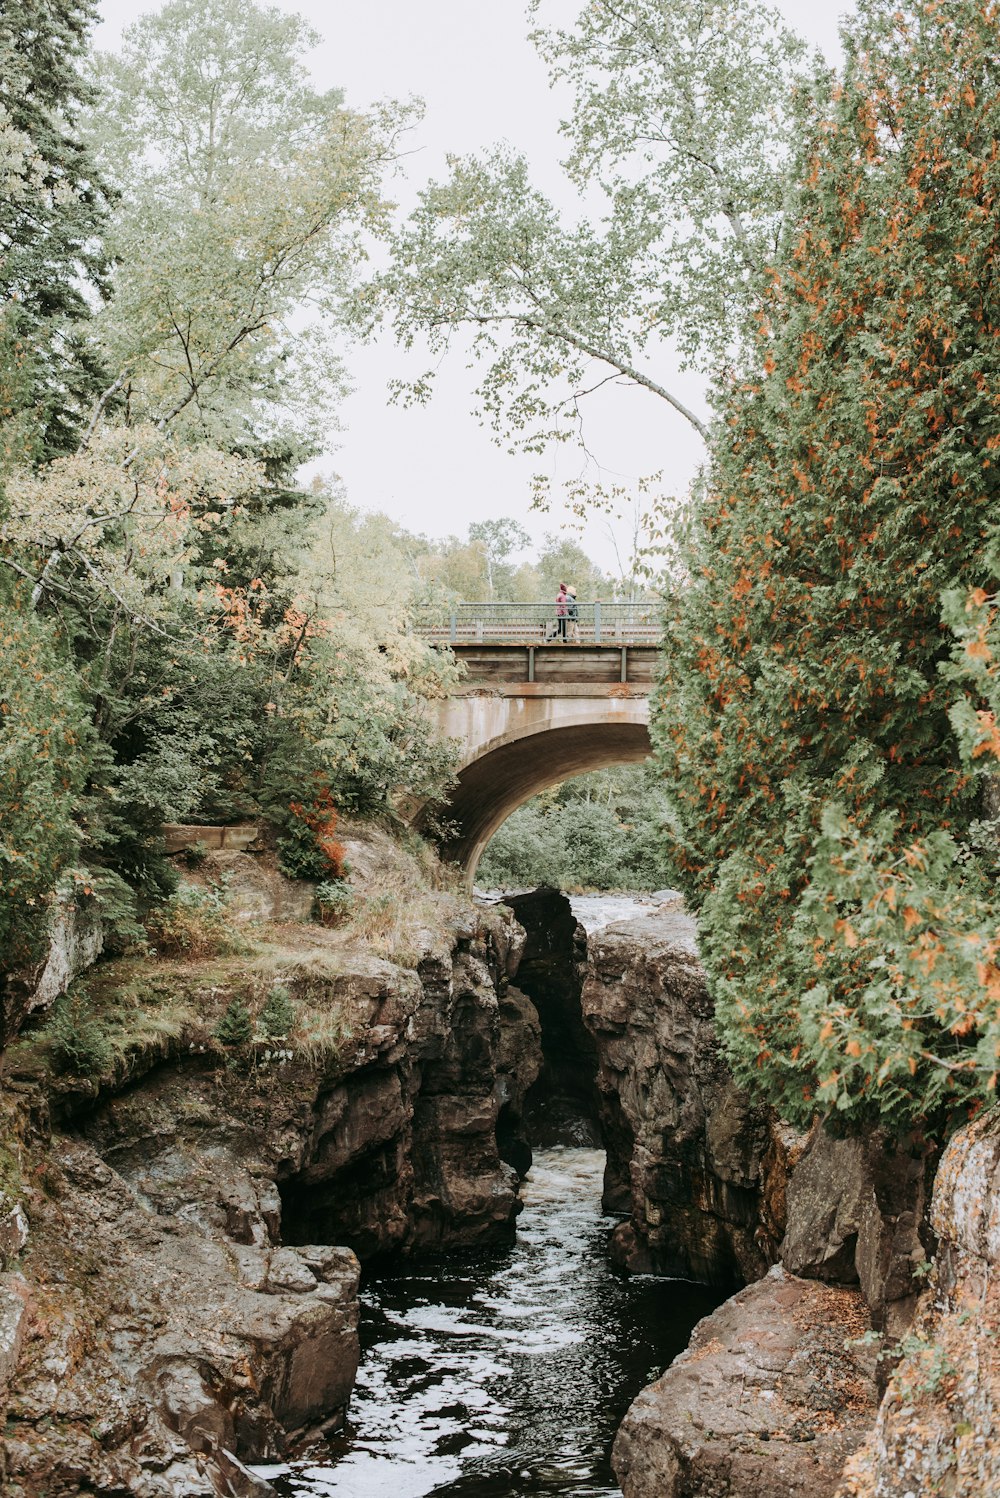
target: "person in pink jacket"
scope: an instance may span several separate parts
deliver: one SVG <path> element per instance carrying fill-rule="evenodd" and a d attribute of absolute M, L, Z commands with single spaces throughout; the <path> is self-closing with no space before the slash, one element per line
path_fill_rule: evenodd
<path fill-rule="evenodd" d="M 567 590 L 565 582 L 561 582 L 556 598 L 557 638 L 565 643 L 567 636 L 567 617 L 568 613 L 567 604 Z"/>

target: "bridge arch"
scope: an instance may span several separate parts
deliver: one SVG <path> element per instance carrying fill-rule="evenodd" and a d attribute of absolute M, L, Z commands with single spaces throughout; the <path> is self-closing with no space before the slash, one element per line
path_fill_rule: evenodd
<path fill-rule="evenodd" d="M 548 604 L 468 603 L 454 606 L 445 625 L 432 610 L 420 628 L 427 641 L 452 653 L 463 675 L 459 687 L 434 710 L 437 732 L 460 743 L 461 755 L 457 781 L 440 818 L 456 831 L 440 846 L 443 854 L 463 868 L 470 884 L 487 843 L 509 814 L 537 793 L 575 775 L 620 764 L 638 763 L 650 757 L 649 698 L 657 670 L 660 629 L 655 604 L 593 602 L 578 605 L 578 615 L 559 629 Z M 418 826 L 427 816 L 426 810 L 413 818 Z"/>
<path fill-rule="evenodd" d="M 463 762 L 443 816 L 457 831 L 441 845 L 444 856 L 462 866 L 471 885 L 480 858 L 491 837 L 514 810 L 542 790 L 575 775 L 620 764 L 641 762 L 650 756 L 649 705 L 646 695 L 609 695 L 605 689 L 600 695 L 530 698 L 483 695 L 452 699 L 443 711 L 443 732 L 463 743 Z"/>

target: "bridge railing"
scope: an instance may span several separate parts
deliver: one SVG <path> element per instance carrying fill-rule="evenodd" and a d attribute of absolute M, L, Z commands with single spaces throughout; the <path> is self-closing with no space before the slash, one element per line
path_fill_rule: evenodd
<path fill-rule="evenodd" d="M 432 643 L 463 645 L 476 644 L 576 644 L 619 645 L 658 643 L 662 635 L 661 616 L 662 605 L 656 602 L 593 601 L 576 603 L 577 619 L 558 619 L 555 603 L 468 602 L 453 605 L 425 606 L 417 610 L 414 623 L 417 632 Z"/>

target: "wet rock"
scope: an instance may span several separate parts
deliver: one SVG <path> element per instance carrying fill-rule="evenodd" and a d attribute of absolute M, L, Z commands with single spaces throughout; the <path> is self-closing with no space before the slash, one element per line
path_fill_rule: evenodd
<path fill-rule="evenodd" d="M 511 916 L 497 912 L 472 920 L 452 947 L 438 937 L 420 958 L 415 973 L 371 963 L 363 981 L 356 971 L 338 978 L 337 999 L 359 1041 L 351 1069 L 322 1088 L 296 1126 L 290 1120 L 284 1135 L 295 1142 L 276 1170 L 284 1206 L 284 1233 L 294 1243 L 325 1240 L 348 1244 L 364 1259 L 408 1249 L 509 1241 L 518 1207 L 516 1176 L 501 1156 L 502 1138 L 518 1140 L 524 1097 L 539 1068 L 537 1017 L 529 1000 L 507 986 L 506 972 L 520 936 Z"/>
<path fill-rule="evenodd" d="M 602 1129 L 609 1156 L 605 1200 L 608 1210 L 629 1210 L 631 1220 L 616 1233 L 612 1251 L 622 1268 L 678 1275 L 722 1285 L 737 1285 L 764 1274 L 775 1256 L 777 1191 L 766 1211 L 765 1158 L 776 1168 L 783 1140 L 772 1132 L 770 1111 L 755 1107 L 734 1083 L 717 1047 L 712 1005 L 697 954 L 694 922 L 678 907 L 667 906 L 646 917 L 609 926 L 590 939 L 587 975 L 582 994 L 583 1015 L 596 1043 Z"/>
<path fill-rule="evenodd" d="M 1000 1177 L 1000 1109 L 993 1108 L 956 1133 L 944 1151 L 934 1185 L 931 1224 L 939 1243 L 930 1289 L 921 1297 L 913 1327 L 902 1347 L 903 1356 L 894 1369 L 871 1438 L 847 1465 L 838 1498 L 897 1498 L 941 1492 L 953 1498 L 981 1498 L 1000 1491 Z"/>
<path fill-rule="evenodd" d="M 626 1498 L 798 1498 L 832 1498 L 846 1458 L 867 1435 L 875 1415 L 874 1358 L 870 1349 L 855 1343 L 868 1324 L 861 1293 L 797 1279 L 775 1266 L 764 1279 L 740 1292 L 697 1326 L 688 1349 L 632 1405 L 616 1437 L 612 1462 Z"/>
<path fill-rule="evenodd" d="M 542 1062 L 536 1083 L 526 1099 L 525 1109 L 532 1139 L 539 1147 L 569 1143 L 598 1144 L 597 1054 L 594 1039 L 583 1019 L 580 997 L 586 970 L 587 941 L 583 927 L 577 921 L 567 897 L 553 888 L 542 888 L 505 895 L 504 902 L 524 929 L 526 938 L 517 973 L 518 986 L 528 995 L 537 1012 L 540 1026 Z"/>
<path fill-rule="evenodd" d="M 58 1169 L 58 1196 L 36 1198 L 32 1272 L 39 1309 L 21 1338 L 20 1355 L 9 1393 L 7 1489 L 12 1496 L 78 1491 L 76 1485 L 100 1492 L 246 1494 L 260 1490 L 243 1465 L 279 1453 L 296 1433 L 342 1417 L 358 1365 L 357 1261 L 343 1250 L 318 1255 L 327 1278 L 322 1284 L 304 1256 L 289 1248 L 229 1244 L 208 1212 L 172 1213 L 141 1194 L 84 1143 L 56 1138 L 51 1148 Z M 218 1151 L 202 1162 L 192 1149 L 186 1161 L 207 1200 Z"/>
<path fill-rule="evenodd" d="M 497 1144 L 501 1159 L 523 1177 L 530 1168 L 532 1157 L 525 1120 L 526 1099 L 540 1072 L 542 1063 L 540 1022 L 536 1008 L 527 995 L 511 984 L 500 998 L 499 1021 L 499 1042 L 496 1058 L 495 1098 L 497 1105 Z"/>

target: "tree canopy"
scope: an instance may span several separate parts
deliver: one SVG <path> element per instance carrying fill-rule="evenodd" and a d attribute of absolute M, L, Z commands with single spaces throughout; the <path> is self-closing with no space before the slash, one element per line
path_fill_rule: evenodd
<path fill-rule="evenodd" d="M 534 38 L 557 84 L 568 85 L 573 107 L 564 129 L 570 145 L 568 180 L 596 210 L 569 220 L 532 183 L 529 162 L 506 149 L 453 159 L 447 181 L 428 184 L 412 217 L 391 236 L 392 266 L 365 286 L 357 302 L 362 321 L 386 319 L 406 347 L 421 342 L 436 356 L 462 331 L 485 372 L 477 390 L 480 411 L 501 440 L 532 453 L 578 438 L 585 396 L 612 380 L 641 387 L 706 436 L 706 422 L 679 397 L 662 368 L 669 349 L 688 366 L 715 373 L 732 358 L 753 328 L 781 227 L 798 136 L 795 87 L 806 49 L 763 0 L 719 0 L 695 7 L 680 0 L 642 0 L 625 8 L 594 0 L 569 30 L 535 29 Z M 399 390 L 407 399 L 426 400 L 433 388 L 434 367 Z"/>

